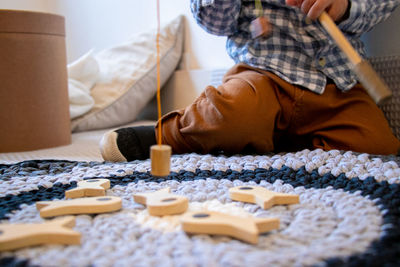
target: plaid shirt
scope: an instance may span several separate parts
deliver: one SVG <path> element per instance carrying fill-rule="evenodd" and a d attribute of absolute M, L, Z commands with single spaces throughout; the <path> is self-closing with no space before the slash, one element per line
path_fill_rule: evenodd
<path fill-rule="evenodd" d="M 210 33 L 228 37 L 226 47 L 229 54 L 236 63 L 242 62 L 254 67 L 270 71 L 292 84 L 298 85 L 320 94 L 324 91 L 328 76 L 341 90 L 349 90 L 358 82 L 352 71 L 352 66 L 345 55 L 331 38 L 318 21 L 311 21 L 298 8 L 287 6 L 284 0 L 262 0 L 264 16 L 268 19 L 272 27 L 272 32 L 268 37 L 251 39 L 250 24 L 252 20 L 256 19 L 258 14 L 255 8 L 255 0 L 191 0 L 191 10 L 198 24 Z M 400 2 L 400 0 L 351 0 L 351 7 L 349 17 L 338 25 L 352 45 L 361 55 L 365 55 L 363 45 L 359 38 L 361 34 L 371 29 L 374 25 L 387 18 Z"/>

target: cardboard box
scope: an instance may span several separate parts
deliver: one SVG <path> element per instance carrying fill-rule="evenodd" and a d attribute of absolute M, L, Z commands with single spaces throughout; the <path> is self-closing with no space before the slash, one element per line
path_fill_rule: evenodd
<path fill-rule="evenodd" d="M 71 144 L 71 137 L 69 107 L 66 53 L 65 40 L 65 24 L 64 17 L 57 15 L 37 12 L 6 10 L 0 10 L 0 152 L 9 152 L 26 151 Z"/>

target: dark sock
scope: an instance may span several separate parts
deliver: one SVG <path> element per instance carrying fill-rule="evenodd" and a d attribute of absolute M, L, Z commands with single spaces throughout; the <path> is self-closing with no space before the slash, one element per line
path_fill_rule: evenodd
<path fill-rule="evenodd" d="M 118 133 L 117 142 L 118 147 L 120 151 L 128 161 L 148 159 L 150 155 L 150 147 L 156 143 L 155 130 L 154 126 L 138 126 L 134 127 L 122 128 L 114 131 Z"/>

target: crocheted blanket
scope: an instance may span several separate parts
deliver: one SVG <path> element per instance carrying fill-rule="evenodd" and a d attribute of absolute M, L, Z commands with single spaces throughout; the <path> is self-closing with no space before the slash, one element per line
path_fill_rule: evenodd
<path fill-rule="evenodd" d="M 171 173 L 167 179 L 152 177 L 150 173 L 150 160 L 125 163 L 91 162 L 80 162 L 45 160 L 26 161 L 10 165 L 0 165 L 0 211 L 1 223 L 37 223 L 44 222 L 35 206 L 36 201 L 64 199 L 66 190 L 76 187 L 77 182 L 90 178 L 108 178 L 111 182 L 111 187 L 105 194 L 122 197 L 122 209 L 116 212 L 94 215 L 77 215 L 74 230 L 81 233 L 81 245 L 48 245 L 36 246 L 0 253 L 0 266 L 253 266 L 367 266 L 400 265 L 400 157 L 386 157 L 337 151 L 305 150 L 296 153 L 258 156 L 218 156 L 193 154 L 173 155 L 171 161 Z M 227 213 L 235 216 L 264 218 L 273 217 L 280 219 L 280 228 L 260 235 L 258 244 L 250 244 L 227 236 L 186 234 L 182 229 L 180 222 L 181 215 L 158 217 L 149 215 L 146 207 L 133 201 L 133 195 L 142 192 L 152 192 L 169 186 L 172 193 L 186 196 L 189 200 L 189 210 L 200 210 L 205 209 Z M 229 187 L 255 185 L 274 191 L 299 195 L 299 204 L 274 206 L 264 210 L 255 204 L 232 201 L 229 196 Z"/>

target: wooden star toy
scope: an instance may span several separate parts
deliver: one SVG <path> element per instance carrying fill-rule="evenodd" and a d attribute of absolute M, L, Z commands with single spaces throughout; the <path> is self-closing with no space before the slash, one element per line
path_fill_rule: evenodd
<path fill-rule="evenodd" d="M 166 188 L 150 193 L 143 193 L 134 195 L 134 201 L 141 204 L 146 205 L 148 210 L 149 214 L 155 216 L 159 216 L 179 214 L 185 212 L 188 207 L 188 199 L 183 196 L 172 194 L 170 192 L 170 188 Z"/>
<path fill-rule="evenodd" d="M 206 234 L 225 235 L 253 244 L 258 244 L 258 235 L 278 228 L 280 223 L 278 218 L 245 218 L 212 211 L 202 211 L 200 212 L 189 212 L 184 214 L 181 220 L 183 230 L 188 233 L 193 234 Z"/>
<path fill-rule="evenodd" d="M 36 202 L 36 207 L 40 212 L 40 216 L 44 218 L 63 215 L 82 214 L 95 214 L 116 211 L 122 208 L 122 202 L 121 198 L 113 196 L 104 196 L 100 197 L 78 198 L 77 199 L 60 201 L 44 201 Z"/>
<path fill-rule="evenodd" d="M 62 244 L 69 245 L 80 244 L 81 233 L 77 232 L 70 229 L 75 226 L 75 217 L 71 216 L 67 217 L 37 224 L 0 224 L 0 251 L 8 251 L 30 246 L 48 244 Z"/>
<path fill-rule="evenodd" d="M 299 196 L 297 195 L 283 193 L 279 193 L 272 191 L 266 189 L 262 187 L 250 186 L 240 186 L 234 187 L 229 189 L 230 198 L 233 200 L 244 202 L 257 204 L 264 209 L 268 209 L 274 205 L 280 205 L 295 204 L 299 203 Z"/>
<path fill-rule="evenodd" d="M 100 196 L 104 196 L 106 192 L 107 191 L 105 190 L 110 188 L 110 181 L 107 179 L 102 179 L 98 178 L 100 179 L 90 179 L 81 181 L 77 183 L 77 187 L 69 190 L 65 192 L 65 197 L 68 198 L 76 198 L 87 197 Z"/>

